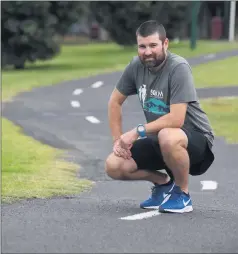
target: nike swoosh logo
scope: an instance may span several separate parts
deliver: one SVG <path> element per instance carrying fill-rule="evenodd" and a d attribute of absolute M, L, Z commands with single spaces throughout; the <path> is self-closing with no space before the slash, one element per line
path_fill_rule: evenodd
<path fill-rule="evenodd" d="M 187 205 L 190 201 L 192 199 L 189 199 L 186 203 L 183 199 L 183 202 L 184 206 L 188 206 Z"/>
<path fill-rule="evenodd" d="M 168 191 L 171 192 L 175 185 L 175 184 L 174 182 L 170 190 Z"/>

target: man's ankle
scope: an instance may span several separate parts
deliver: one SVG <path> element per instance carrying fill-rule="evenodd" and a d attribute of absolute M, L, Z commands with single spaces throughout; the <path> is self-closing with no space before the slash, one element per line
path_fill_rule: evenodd
<path fill-rule="evenodd" d="M 163 180 L 160 179 L 158 182 L 153 183 L 155 184 L 164 186 L 169 185 L 173 182 L 172 178 L 171 180 L 169 176 L 168 176 Z"/>
<path fill-rule="evenodd" d="M 188 189 L 181 189 L 183 193 L 184 192 L 187 196 L 189 193 Z"/>
<path fill-rule="evenodd" d="M 186 188 L 180 187 L 181 191 L 186 194 L 188 195 L 189 193 L 188 188 Z"/>

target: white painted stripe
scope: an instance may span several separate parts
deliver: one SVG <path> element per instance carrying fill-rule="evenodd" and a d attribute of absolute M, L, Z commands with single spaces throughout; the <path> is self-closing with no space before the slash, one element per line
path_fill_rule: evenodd
<path fill-rule="evenodd" d="M 103 85 L 103 82 L 102 81 L 98 81 L 91 85 L 92 88 L 98 88 Z"/>
<path fill-rule="evenodd" d="M 213 190 L 217 189 L 218 183 L 215 181 L 201 181 L 202 186 L 202 190 Z"/>
<path fill-rule="evenodd" d="M 71 106 L 76 108 L 80 107 L 80 105 L 79 101 L 71 101 Z"/>
<path fill-rule="evenodd" d="M 209 59 L 211 59 L 215 57 L 215 54 L 209 54 L 205 56 L 204 57 L 204 58 Z"/>
<path fill-rule="evenodd" d="M 76 89 L 75 91 L 74 89 L 73 95 L 81 95 L 79 94 L 83 93 L 83 89 Z"/>
<path fill-rule="evenodd" d="M 216 96 L 215 99 L 221 99 L 232 100 L 237 98 L 237 96 L 232 96 L 226 95 L 228 96 L 225 95 L 223 96 Z M 207 100 L 211 100 L 214 98 L 207 98 Z"/>
<path fill-rule="evenodd" d="M 86 119 L 87 120 L 92 123 L 96 124 L 100 123 L 100 119 L 99 121 L 96 117 L 92 116 L 87 116 Z"/>
<path fill-rule="evenodd" d="M 155 211 L 151 211 L 137 214 L 129 216 L 119 218 L 122 220 L 140 220 L 148 218 L 159 215 L 161 213 L 157 210 L 153 210 Z"/>

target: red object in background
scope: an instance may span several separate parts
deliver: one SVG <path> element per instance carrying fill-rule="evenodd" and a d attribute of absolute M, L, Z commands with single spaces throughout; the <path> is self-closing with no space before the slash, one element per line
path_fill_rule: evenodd
<path fill-rule="evenodd" d="M 211 23 L 211 39 L 216 40 L 221 38 L 223 34 L 223 21 L 221 17 L 217 16 L 216 16 L 212 18 Z"/>
<path fill-rule="evenodd" d="M 91 39 L 98 39 L 99 37 L 99 25 L 95 23 L 94 22 L 91 26 L 90 35 Z"/>

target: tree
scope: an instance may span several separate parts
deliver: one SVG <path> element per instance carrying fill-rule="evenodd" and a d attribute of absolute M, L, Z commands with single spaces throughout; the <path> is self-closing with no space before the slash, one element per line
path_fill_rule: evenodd
<path fill-rule="evenodd" d="M 90 8 L 95 18 L 99 23 L 103 27 L 108 31 L 112 39 L 116 42 L 121 45 L 131 45 L 136 42 L 135 33 L 138 26 L 143 22 L 151 19 L 155 19 L 162 23 L 165 27 L 169 38 L 173 38 L 181 23 L 186 17 L 185 13 L 186 13 L 189 3 L 185 2 L 175 2 L 145 1 L 121 1 L 123 2 L 115 1 L 91 1 L 90 4 Z"/>
<path fill-rule="evenodd" d="M 16 68 L 24 68 L 25 62 L 29 61 L 33 62 L 39 59 L 43 60 L 51 58 L 59 52 L 60 48 L 56 38 L 58 34 L 63 34 L 71 24 L 77 21 L 82 11 L 83 2 L 45 1 L 30 1 L 32 2 L 24 1 L 2 1 L 1 17 L 2 19 L 1 25 L 2 35 L 1 39 L 2 47 L 2 67 L 8 65 L 12 65 Z"/>
<path fill-rule="evenodd" d="M 50 14 L 57 18 L 57 21 L 55 25 L 55 28 L 58 34 L 64 35 L 67 31 L 70 25 L 71 25 L 79 20 L 81 14 L 86 12 L 88 7 L 88 2 L 70 1 L 52 1 L 50 7 Z"/>

